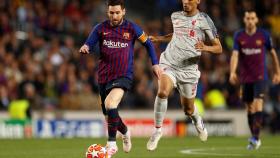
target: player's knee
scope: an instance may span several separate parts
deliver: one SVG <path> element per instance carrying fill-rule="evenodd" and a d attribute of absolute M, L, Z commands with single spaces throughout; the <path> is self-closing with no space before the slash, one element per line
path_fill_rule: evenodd
<path fill-rule="evenodd" d="M 170 93 L 166 90 L 159 90 L 157 96 L 163 99 L 164 99 L 168 98 L 169 94 Z"/>
<path fill-rule="evenodd" d="M 255 110 L 256 112 L 264 110 L 263 109 L 263 99 L 256 99 L 254 100 L 254 104 Z"/>
<path fill-rule="evenodd" d="M 114 100 L 110 99 L 107 98 L 105 101 L 105 108 L 108 109 L 112 109 L 117 108 L 117 105 Z"/>

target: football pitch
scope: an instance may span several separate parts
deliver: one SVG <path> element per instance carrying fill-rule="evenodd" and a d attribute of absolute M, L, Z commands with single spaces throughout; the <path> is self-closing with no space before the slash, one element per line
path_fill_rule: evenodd
<path fill-rule="evenodd" d="M 121 139 L 118 139 L 119 152 L 112 158 L 280 158 L 280 136 L 263 136 L 261 149 L 254 151 L 246 151 L 247 138 L 243 137 L 209 137 L 208 141 L 204 143 L 200 142 L 197 137 L 171 138 L 163 138 L 160 142 L 157 150 L 152 152 L 146 151 L 146 143 L 148 138 L 132 138 L 133 147 L 131 152 L 127 154 L 122 151 Z M 27 139 L 15 140 L 0 139 L 0 157 L 3 158 L 85 158 L 85 151 L 89 145 L 95 143 L 103 144 L 106 142 L 106 138 L 100 139 L 76 139 Z"/>

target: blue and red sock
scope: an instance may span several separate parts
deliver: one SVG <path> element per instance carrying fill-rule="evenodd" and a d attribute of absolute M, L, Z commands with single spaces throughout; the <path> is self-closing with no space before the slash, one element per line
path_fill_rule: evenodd
<path fill-rule="evenodd" d="M 128 130 L 127 127 L 123 122 L 121 118 L 120 119 L 118 129 L 118 131 L 122 133 L 123 135 L 126 134 L 127 130 Z"/>
<path fill-rule="evenodd" d="M 119 114 L 118 113 L 118 109 L 116 108 L 114 109 L 109 109 L 107 110 L 108 120 L 108 137 L 109 135 L 108 141 L 116 141 L 116 134 L 119 126 L 120 120 Z"/>
<path fill-rule="evenodd" d="M 257 112 L 253 114 L 253 124 L 252 133 L 253 137 L 257 140 L 259 139 L 260 131 L 262 127 L 263 121 L 263 112 Z"/>
<path fill-rule="evenodd" d="M 247 117 L 248 119 L 248 123 L 250 130 L 251 134 L 253 134 L 253 118 L 254 114 L 252 114 L 248 113 Z"/>

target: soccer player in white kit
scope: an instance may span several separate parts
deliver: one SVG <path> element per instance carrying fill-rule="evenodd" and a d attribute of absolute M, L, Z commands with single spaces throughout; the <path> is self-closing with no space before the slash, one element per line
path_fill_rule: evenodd
<path fill-rule="evenodd" d="M 194 104 L 197 88 L 197 84 L 200 77 L 200 72 L 198 69 L 198 62 L 202 52 L 209 52 L 214 54 L 218 54 L 222 53 L 222 47 L 214 24 L 208 15 L 199 11 L 198 6 L 201 0 L 182 0 L 183 7 L 183 11 L 175 12 L 171 15 L 171 18 L 173 26 L 173 33 L 163 36 L 150 36 L 150 39 L 154 42 L 169 42 L 169 43 L 165 51 L 160 55 L 160 65 L 163 70 L 163 73 L 160 78 L 159 83 L 159 87 L 154 105 L 155 123 L 155 129 L 147 144 L 147 149 L 151 151 L 156 149 L 159 141 L 162 135 L 162 126 L 168 103 L 167 99 L 171 91 L 175 88 L 177 88 L 180 94 L 181 103 L 185 114 L 190 117 L 197 130 L 200 141 L 206 141 L 208 136 L 206 128 L 204 127 L 202 119 L 199 115 Z M 205 45 L 204 42 L 206 38 L 206 35 L 212 45 Z"/>

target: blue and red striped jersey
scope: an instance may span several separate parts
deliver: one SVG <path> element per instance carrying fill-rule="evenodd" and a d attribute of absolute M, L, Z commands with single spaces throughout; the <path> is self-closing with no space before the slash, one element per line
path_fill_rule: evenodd
<path fill-rule="evenodd" d="M 155 50 L 151 41 L 140 27 L 132 22 L 125 20 L 119 26 L 115 27 L 111 26 L 109 19 L 103 22 L 96 25 L 93 29 L 86 41 L 85 44 L 89 46 L 90 52 L 94 46 L 99 42 L 100 52 L 100 60 L 98 68 L 98 82 L 101 84 L 106 83 L 117 78 L 122 77 L 127 77 L 131 79 L 133 78 L 133 59 L 134 45 L 137 38 L 147 49 L 149 55 L 152 61 L 152 64 L 158 64 L 158 60 L 156 55 Z"/>
<path fill-rule="evenodd" d="M 237 31 L 234 36 L 234 50 L 237 50 L 239 53 L 239 70 L 241 83 L 248 83 L 263 80 L 267 80 L 268 78 L 267 70 L 266 65 L 266 54 L 266 50 L 271 50 L 273 47 L 272 41 L 270 36 L 268 32 L 262 29 L 257 29 L 257 31 L 252 35 L 248 35 L 245 31 L 244 29 Z"/>

